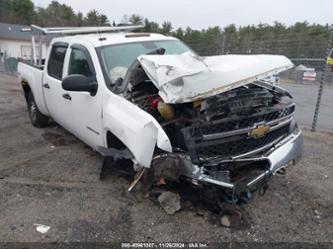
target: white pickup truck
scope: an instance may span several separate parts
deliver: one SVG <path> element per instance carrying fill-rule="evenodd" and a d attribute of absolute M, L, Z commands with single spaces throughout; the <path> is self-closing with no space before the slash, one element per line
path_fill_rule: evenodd
<path fill-rule="evenodd" d="M 50 118 L 107 158 L 118 160 L 129 160 L 138 173 L 134 185 L 147 171 L 152 172 L 165 181 L 186 181 L 202 187 L 209 185 L 221 193 L 230 193 L 234 195 L 258 188 L 272 175 L 300 157 L 302 148 L 303 140 L 294 118 L 295 106 L 291 96 L 286 90 L 268 83 L 264 79 L 294 66 L 285 56 L 271 55 L 228 55 L 200 57 L 190 48 L 178 39 L 157 34 L 116 32 L 111 33 L 99 28 L 99 34 L 85 34 L 72 35 L 79 32 L 61 32 L 70 35 L 54 38 L 49 46 L 49 50 L 43 65 L 21 60 L 18 65 L 18 70 L 31 121 L 35 127 L 47 126 Z"/>

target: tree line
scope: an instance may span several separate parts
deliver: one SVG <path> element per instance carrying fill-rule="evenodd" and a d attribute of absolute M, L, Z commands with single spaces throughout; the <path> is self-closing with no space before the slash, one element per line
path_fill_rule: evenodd
<path fill-rule="evenodd" d="M 307 22 L 298 22 L 289 26 L 276 22 L 272 25 L 264 24 L 243 26 L 237 27 L 234 23 L 222 28 L 217 26 L 199 30 L 193 29 L 189 27 L 185 28 L 174 28 L 171 22 L 166 21 L 161 24 L 155 22 L 136 14 L 126 15 L 122 18 L 121 23 L 141 24 L 145 27 L 139 31 L 146 32 L 154 32 L 174 36 L 182 40 L 190 46 L 201 55 L 227 54 L 230 53 L 259 53 L 282 54 L 292 58 L 299 58 L 312 57 L 322 58 L 330 40 L 332 32 L 331 25 L 310 24 Z M 91 10 L 85 15 L 80 12 L 76 12 L 69 6 L 53 0 L 46 8 L 36 7 L 31 0 L 0 0 L 0 22 L 29 25 L 32 23 L 41 26 L 49 27 L 56 26 L 101 26 L 118 25 L 112 19 L 112 24 L 106 15 L 102 14 L 95 10 Z"/>
<path fill-rule="evenodd" d="M 184 29 L 180 28 L 174 29 L 171 23 L 166 21 L 160 25 L 156 22 L 152 22 L 145 18 L 133 14 L 129 19 L 133 21 L 137 24 L 144 24 L 143 31 L 161 33 L 179 38 L 189 45 L 197 52 L 201 55 L 236 54 L 280 54 L 285 55 L 291 58 L 324 58 L 327 47 L 333 45 L 333 40 L 332 25 L 310 24 L 305 21 L 288 26 L 276 21 L 273 25 L 265 24 L 243 26 L 237 27 L 234 23 L 222 28 L 218 26 L 210 27 L 206 29 L 198 30 L 188 27 Z"/>
<path fill-rule="evenodd" d="M 41 26 L 47 27 L 74 26 L 83 26 L 110 25 L 109 20 L 106 15 L 98 13 L 95 9 L 91 10 L 85 15 L 81 12 L 76 12 L 69 6 L 65 4 L 61 4 L 57 1 L 53 1 L 45 8 L 40 7 L 36 7 L 31 0 L 0 0 L 0 22 L 25 25 L 35 24 Z"/>

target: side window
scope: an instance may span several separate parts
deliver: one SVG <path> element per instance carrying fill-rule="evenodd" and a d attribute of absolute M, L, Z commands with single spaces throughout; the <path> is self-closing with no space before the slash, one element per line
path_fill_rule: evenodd
<path fill-rule="evenodd" d="M 53 46 L 51 52 L 47 68 L 48 74 L 53 77 L 60 80 L 62 79 L 63 68 L 64 60 L 67 49 L 66 47 L 58 46 Z"/>
<path fill-rule="evenodd" d="M 92 70 L 94 69 L 91 68 L 89 63 L 90 59 L 89 55 L 84 51 L 80 49 L 74 48 L 72 48 L 69 64 L 68 73 L 68 75 L 75 74 L 80 74 L 89 77 L 94 75 L 93 71 Z"/>

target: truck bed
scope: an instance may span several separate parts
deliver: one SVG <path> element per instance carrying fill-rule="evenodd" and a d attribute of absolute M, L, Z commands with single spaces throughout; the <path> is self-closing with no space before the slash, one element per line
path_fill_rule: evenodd
<path fill-rule="evenodd" d="M 48 115 L 48 112 L 44 98 L 43 88 L 42 86 L 42 82 L 44 71 L 44 65 L 37 65 L 29 61 L 20 59 L 18 65 L 18 71 L 20 75 L 20 83 L 28 83 L 29 86 L 33 94 L 35 101 L 38 106 L 40 110 L 44 115 Z"/>
<path fill-rule="evenodd" d="M 36 64 L 29 60 L 24 60 L 26 59 L 19 58 L 19 62 L 24 63 L 22 64 L 26 64 L 35 68 L 42 70 L 44 70 L 45 60 L 46 59 L 42 59 L 42 64 L 40 65 Z"/>

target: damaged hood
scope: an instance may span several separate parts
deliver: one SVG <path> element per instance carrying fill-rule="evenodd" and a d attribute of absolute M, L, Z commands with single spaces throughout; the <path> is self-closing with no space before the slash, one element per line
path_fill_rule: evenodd
<path fill-rule="evenodd" d="M 179 55 L 142 55 L 137 58 L 145 72 L 159 90 L 159 94 L 165 103 L 181 103 L 194 101 L 196 99 L 209 97 L 253 82 L 256 80 L 275 74 L 293 67 L 292 63 L 287 57 L 278 55 L 227 55 L 203 57 L 196 56 L 191 53 L 186 53 Z"/>

